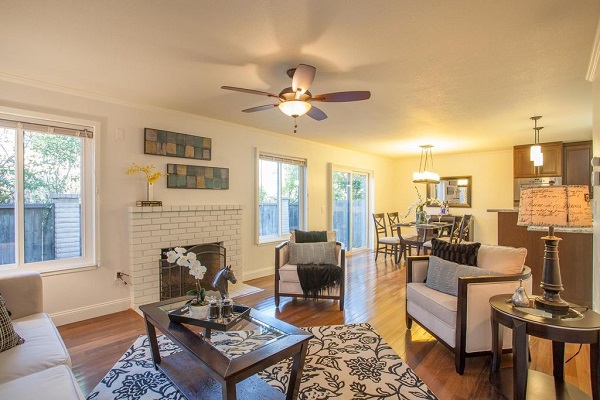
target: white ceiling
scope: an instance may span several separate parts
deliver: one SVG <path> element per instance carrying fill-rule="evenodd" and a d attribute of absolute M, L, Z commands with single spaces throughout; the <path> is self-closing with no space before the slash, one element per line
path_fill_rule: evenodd
<path fill-rule="evenodd" d="M 434 154 L 506 149 L 533 141 L 532 115 L 542 115 L 541 142 L 590 139 L 592 126 L 592 84 L 585 79 L 600 14 L 600 0 L 509 0 L 413 1 L 281 0 L 277 1 L 135 0 L 4 0 L 0 2 L 0 79 L 20 78 L 128 101 L 172 109 L 289 135 L 293 135 L 293 119 L 274 109 L 248 114 L 239 110 L 271 103 L 267 97 L 221 90 L 220 86 L 229 85 L 277 93 L 292 83 L 285 71 L 302 63 L 314 65 L 318 71 L 310 90 L 314 94 L 351 90 L 371 90 L 371 100 L 348 103 L 318 103 L 329 118 L 319 123 L 306 116 L 298 118 L 298 137 L 395 158 L 419 153 L 418 144 L 435 144 Z"/>

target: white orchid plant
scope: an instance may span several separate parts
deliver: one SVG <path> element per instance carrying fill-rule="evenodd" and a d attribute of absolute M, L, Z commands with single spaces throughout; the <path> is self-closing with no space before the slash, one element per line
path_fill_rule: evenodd
<path fill-rule="evenodd" d="M 185 294 L 197 296 L 189 302 L 194 305 L 206 305 L 205 296 L 205 289 L 200 287 L 200 281 L 208 269 L 199 262 L 195 253 L 189 252 L 184 247 L 176 247 L 172 250 L 166 252 L 167 262 L 172 263 L 176 263 L 177 265 L 189 268 L 189 273 L 196 279 L 196 289 L 190 290 Z"/>
<path fill-rule="evenodd" d="M 418 197 L 418 201 L 412 204 L 407 211 L 403 218 L 407 218 L 410 213 L 414 210 L 419 212 L 423 211 L 425 206 L 431 207 L 435 206 L 439 206 L 441 207 L 445 205 L 440 199 L 436 198 L 423 198 L 419 191 L 415 185 L 415 189 Z"/>

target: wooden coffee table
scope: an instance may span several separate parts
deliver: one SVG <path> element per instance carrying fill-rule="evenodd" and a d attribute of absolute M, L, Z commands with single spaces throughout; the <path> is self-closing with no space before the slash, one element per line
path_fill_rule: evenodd
<path fill-rule="evenodd" d="M 204 328 L 186 323 L 172 322 L 169 317 L 169 311 L 180 309 L 190 297 L 183 297 L 145 305 L 139 307 L 144 315 L 154 366 L 162 371 L 188 399 L 292 399 L 296 399 L 303 369 L 310 333 L 251 309 L 228 331 L 226 336 L 214 331 L 208 339 Z M 285 395 L 259 378 L 255 374 L 289 357 L 293 357 L 292 368 L 288 389 Z M 179 346 L 182 351 L 164 357 L 160 355 L 156 333 L 157 329 Z M 241 344 L 237 347 L 236 340 Z"/>

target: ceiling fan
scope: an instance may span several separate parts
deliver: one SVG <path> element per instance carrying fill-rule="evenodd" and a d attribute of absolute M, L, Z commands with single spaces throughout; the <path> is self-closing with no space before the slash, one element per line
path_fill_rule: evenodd
<path fill-rule="evenodd" d="M 280 103 L 263 105 L 242 110 L 247 113 L 265 110 L 277 107 L 284 113 L 289 116 L 296 118 L 305 114 L 314 119 L 320 121 L 328 117 L 323 111 L 312 104 L 314 102 L 344 102 L 365 100 L 370 98 L 370 91 L 355 91 L 337 92 L 317 95 L 313 96 L 308 90 L 314 79 L 317 70 L 314 66 L 303 64 L 299 64 L 297 68 L 288 69 L 287 74 L 292 80 L 292 86 L 283 89 L 278 95 L 271 93 L 249 89 L 227 86 L 221 86 L 222 89 L 260 95 L 278 99 Z"/>

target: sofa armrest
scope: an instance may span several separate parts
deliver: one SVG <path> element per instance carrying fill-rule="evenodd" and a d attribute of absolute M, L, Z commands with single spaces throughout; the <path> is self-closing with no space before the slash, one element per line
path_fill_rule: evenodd
<path fill-rule="evenodd" d="M 523 286 L 527 293 L 531 294 L 532 288 L 531 268 L 525 266 L 522 273 L 517 275 L 510 275 L 467 277 L 459 277 L 458 282 L 456 343 L 463 346 L 467 352 L 484 351 L 491 350 L 491 331 L 489 298 L 499 294 L 513 294 L 515 289 L 519 284 L 519 280 L 523 281 Z"/>
<path fill-rule="evenodd" d="M 406 262 L 406 284 L 413 282 L 423 283 L 427 276 L 428 266 L 429 260 L 429 256 L 408 256 Z"/>
<path fill-rule="evenodd" d="M 283 266 L 288 263 L 289 259 L 289 241 L 285 241 L 276 246 L 275 251 L 275 264 L 276 276 L 279 269 Z"/>
<path fill-rule="evenodd" d="M 11 318 L 16 319 L 33 314 L 43 312 L 43 288 L 42 279 L 40 273 L 35 271 L 10 271 L 0 273 L 0 293 L 4 299 L 8 309 L 12 314 Z"/>

